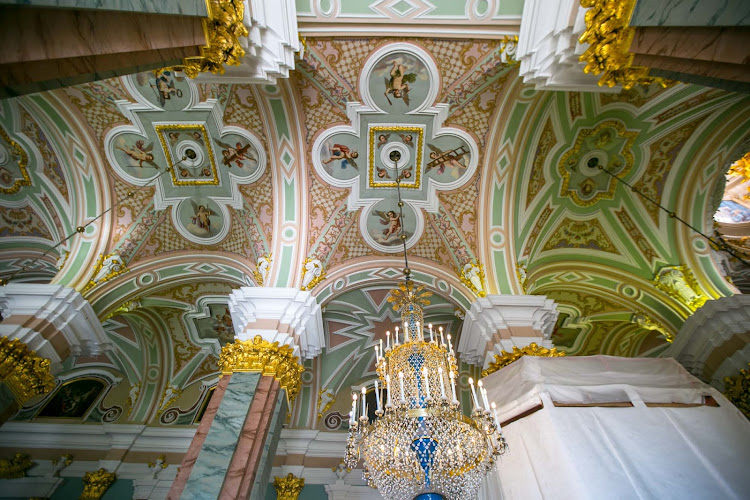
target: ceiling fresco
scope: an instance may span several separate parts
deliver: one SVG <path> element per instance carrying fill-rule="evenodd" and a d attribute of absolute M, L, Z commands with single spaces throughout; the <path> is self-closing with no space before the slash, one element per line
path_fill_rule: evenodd
<path fill-rule="evenodd" d="M 290 77 L 271 86 L 200 84 L 169 71 L 145 73 L 0 101 L 0 275 L 7 277 L 25 266 L 17 280 L 59 283 L 79 289 L 102 321 L 113 349 L 93 358 L 71 358 L 63 364 L 62 380 L 91 377 L 101 382 L 80 384 L 93 401 L 78 418 L 83 420 L 194 426 L 218 378 L 217 355 L 234 334 L 226 296 L 239 285 L 308 288 L 322 306 L 326 342 L 323 354 L 305 364 L 302 389 L 290 421 L 294 426 L 332 430 L 340 427 L 351 387 L 374 378 L 372 346 L 399 320 L 384 298 L 402 276 L 403 261 L 397 230 L 405 228 L 413 278 L 436 294 L 426 312 L 433 324 L 459 333 L 464 313 L 480 293 L 544 294 L 558 303 L 561 313 L 551 339 L 570 355 L 658 356 L 699 302 L 735 293 L 711 248 L 634 189 L 706 232 L 712 229 L 711 217 L 722 201 L 723 175 L 750 137 L 750 97 L 692 85 L 638 87 L 616 94 L 538 91 L 522 83 L 514 57 L 515 40 L 307 36 L 307 48 Z M 379 7 L 340 0 L 335 12 L 379 9 L 384 19 L 430 14 L 427 2 L 403 2 L 422 12 L 394 14 L 395 1 Z M 462 12 L 449 15 L 500 23 L 493 13 L 516 8 L 509 2 L 487 2 L 488 13 Z M 718 216 L 728 233 L 744 214 L 728 196 Z M 311 30 L 336 18 L 311 5 L 306 26 Z M 27 407 L 16 419 L 40 418 L 52 395 Z M 460 385 L 479 374 L 480 367 L 461 365 Z M 395 185 L 398 174 L 404 207 L 399 214 Z M 605 167 L 629 184 L 623 185 L 598 167 Z M 390 156 L 399 151 L 398 173 Z"/>

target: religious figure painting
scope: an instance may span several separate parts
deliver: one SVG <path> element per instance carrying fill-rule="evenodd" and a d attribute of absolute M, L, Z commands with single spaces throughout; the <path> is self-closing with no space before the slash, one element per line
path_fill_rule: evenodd
<path fill-rule="evenodd" d="M 231 174 L 243 177 L 247 177 L 256 172 L 259 167 L 259 154 L 255 147 L 248 139 L 237 134 L 230 133 L 214 139 L 217 146 L 219 165 L 223 168 L 227 169 Z"/>
<path fill-rule="evenodd" d="M 391 112 L 401 112 L 413 110 L 423 104 L 429 89 L 429 77 L 427 69 L 424 63 L 414 55 L 404 52 L 393 52 L 382 57 L 375 65 L 370 77 L 369 86 L 370 94 L 381 109 Z"/>
<path fill-rule="evenodd" d="M 206 198 L 192 198 L 181 203 L 179 209 L 179 219 L 182 224 L 189 233 L 199 238 L 210 238 L 218 235 L 223 227 L 223 220 L 218 206 L 213 200 Z"/>
<path fill-rule="evenodd" d="M 93 405 L 105 389 L 105 385 L 103 381 L 87 378 L 70 381 L 66 383 L 59 388 L 38 414 L 39 417 L 72 418 L 83 418 L 89 411 Z"/>
<path fill-rule="evenodd" d="M 426 176 L 431 177 L 444 182 L 450 182 L 463 176 L 467 170 L 470 160 L 470 151 L 468 146 L 464 140 L 458 137 L 447 135 L 439 137 L 427 142 L 427 146 L 424 171 Z"/>
<path fill-rule="evenodd" d="M 408 205 L 403 206 L 403 217 L 401 214 L 395 200 L 384 200 L 381 202 L 377 203 L 369 214 L 367 222 L 367 230 L 369 235 L 376 243 L 387 246 L 395 246 L 403 244 L 400 236 L 402 229 L 408 238 L 414 234 L 416 224 L 416 216 Z"/>
<path fill-rule="evenodd" d="M 161 149 L 155 147 L 154 141 L 132 133 L 125 133 L 117 136 L 112 145 L 112 154 L 114 159 L 120 168 L 129 175 L 142 179 L 147 179 L 152 178 L 159 174 L 159 170 L 165 163 L 163 156 L 157 152 Z"/>
<path fill-rule="evenodd" d="M 345 144 L 328 142 L 322 150 L 321 155 L 321 160 L 324 166 L 332 164 L 337 166 L 341 169 L 345 169 L 350 168 L 355 170 L 358 168 L 356 160 L 359 156 L 358 150 Z"/>
<path fill-rule="evenodd" d="M 151 103 L 165 110 L 179 110 L 184 108 L 189 102 L 190 96 L 190 92 L 188 84 L 185 78 L 178 76 L 171 70 L 162 69 L 140 73 L 135 75 L 135 84 L 141 94 Z"/>

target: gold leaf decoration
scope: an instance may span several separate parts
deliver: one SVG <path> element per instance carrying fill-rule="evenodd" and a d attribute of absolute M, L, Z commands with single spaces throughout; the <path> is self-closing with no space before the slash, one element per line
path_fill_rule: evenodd
<path fill-rule="evenodd" d="M 22 453 L 17 453 L 10 459 L 0 459 L 0 478 L 5 479 L 13 479 L 25 477 L 25 471 L 31 467 L 33 463 L 28 456 Z"/>
<path fill-rule="evenodd" d="M 534 343 L 532 343 L 522 348 L 514 347 L 512 352 L 502 351 L 500 355 L 495 355 L 495 361 L 490 363 L 487 368 L 482 373 L 482 378 L 508 365 L 524 356 L 555 357 L 562 357 L 567 354 L 563 351 L 559 351 L 555 348 L 546 348 Z"/>
<path fill-rule="evenodd" d="M 747 369 L 742 369 L 738 375 L 733 377 L 725 377 L 724 382 L 725 390 L 724 395 L 750 420 L 750 363 Z"/>
<path fill-rule="evenodd" d="M 19 403 L 23 403 L 35 396 L 46 393 L 54 388 L 54 379 L 50 371 L 50 360 L 38 356 L 35 351 L 29 349 L 27 345 L 16 339 L 12 340 L 6 337 L 0 337 L 0 381 L 5 382 L 14 394 Z"/>
<path fill-rule="evenodd" d="M 394 311 L 399 311 L 405 306 L 411 302 L 420 306 L 431 304 L 427 298 L 433 295 L 433 293 L 426 290 L 424 285 L 419 285 L 415 287 L 413 281 L 409 280 L 408 282 L 400 284 L 398 288 L 391 290 L 390 295 L 387 299 L 388 302 L 393 304 L 392 307 Z"/>
<path fill-rule="evenodd" d="M 276 490 L 278 500 L 297 500 L 298 497 L 303 487 L 305 482 L 304 478 L 299 478 L 290 473 L 285 477 L 275 477 L 274 482 L 274 486 Z"/>
<path fill-rule="evenodd" d="M 636 30 L 628 25 L 637 0 L 581 0 L 581 7 L 590 9 L 585 14 L 586 29 L 578 40 L 580 44 L 590 44 L 578 60 L 587 63 L 583 72 L 601 76 L 598 85 L 612 87 L 620 83 L 626 91 L 636 85 L 648 85 L 656 83 L 664 87 L 677 83 L 666 79 L 648 76 L 649 67 L 632 66 L 633 56 L 629 51 Z"/>
<path fill-rule="evenodd" d="M 83 478 L 84 486 L 83 492 L 79 498 L 79 500 L 99 500 L 116 479 L 116 474 L 108 472 L 105 468 L 101 468 L 96 471 L 86 473 Z"/>
<path fill-rule="evenodd" d="M 742 177 L 744 182 L 750 181 L 750 151 L 741 158 L 732 164 L 728 172 L 729 175 L 734 176 Z M 744 199 L 750 199 L 750 186 L 748 186 L 748 194 L 744 195 Z"/>
<path fill-rule="evenodd" d="M 240 0 L 207 0 L 209 17 L 203 20 L 204 32 L 206 36 L 207 45 L 201 48 L 201 56 L 185 58 L 184 64 L 173 69 L 181 70 L 191 78 L 195 78 L 199 73 L 209 71 L 215 74 L 223 74 L 225 70 L 224 65 L 238 66 L 245 54 L 238 38 L 248 36 L 248 31 L 243 23 L 244 13 L 244 2 Z"/>
<path fill-rule="evenodd" d="M 10 147 L 12 156 L 18 157 L 17 166 L 20 172 L 21 177 L 15 179 L 13 184 L 6 187 L 0 186 L 0 193 L 8 195 L 16 193 L 24 186 L 31 186 L 31 181 L 27 170 L 28 162 L 28 155 L 16 141 L 13 141 L 3 128 L 0 126 L 0 136 Z"/>
<path fill-rule="evenodd" d="M 304 369 L 299 363 L 298 357 L 293 354 L 293 348 L 287 345 L 280 345 L 276 342 L 270 343 L 258 335 L 251 340 L 238 340 L 233 343 L 227 344 L 222 348 L 219 361 L 219 368 L 223 374 L 229 374 L 235 372 L 258 372 L 265 376 L 272 376 L 280 382 L 281 388 L 285 389 L 289 400 L 290 407 L 292 406 L 301 386 L 301 375 Z"/>

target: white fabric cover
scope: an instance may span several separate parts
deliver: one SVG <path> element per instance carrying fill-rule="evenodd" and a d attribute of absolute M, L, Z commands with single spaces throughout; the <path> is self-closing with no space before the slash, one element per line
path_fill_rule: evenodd
<path fill-rule="evenodd" d="M 501 458 L 495 473 L 487 480 L 481 496 L 482 500 L 584 499 L 750 499 L 750 422 L 716 390 L 690 375 L 672 359 L 639 359 L 597 356 L 593 357 L 551 358 L 525 357 L 483 379 L 490 398 L 497 402 L 505 420 L 543 402 L 544 408 L 507 425 L 503 431 L 511 450 Z M 702 395 L 711 395 L 721 407 L 648 407 L 643 403 L 702 403 Z M 633 402 L 633 407 L 554 407 L 552 401 L 570 403 Z"/>

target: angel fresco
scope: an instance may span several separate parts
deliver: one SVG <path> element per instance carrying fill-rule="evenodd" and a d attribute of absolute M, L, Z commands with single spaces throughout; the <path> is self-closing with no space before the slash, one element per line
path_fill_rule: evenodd
<path fill-rule="evenodd" d="M 395 235 L 397 236 L 401 229 L 401 216 L 392 210 L 387 212 L 376 210 L 374 211 L 380 218 L 379 222 L 383 225 L 387 225 L 388 227 L 382 231 L 385 241 Z"/>
<path fill-rule="evenodd" d="M 148 146 L 144 146 L 144 140 L 137 140 L 134 147 L 130 147 L 126 146 L 125 148 L 118 146 L 115 147 L 126 154 L 133 160 L 138 163 L 137 167 L 143 168 L 145 163 L 154 168 L 158 168 L 158 166 L 153 162 L 154 156 L 152 152 L 153 148 L 153 141 Z"/>
<path fill-rule="evenodd" d="M 465 146 L 461 146 L 448 151 L 444 151 L 431 144 L 427 144 L 431 151 L 429 155 L 431 160 L 425 167 L 425 173 L 437 167 L 437 174 L 444 174 L 446 167 L 450 167 L 454 169 L 452 173 L 456 178 L 461 169 L 466 169 L 467 167 L 463 160 L 465 156 L 469 153 Z"/>
<path fill-rule="evenodd" d="M 351 150 L 348 146 L 341 144 L 334 144 L 333 147 L 329 146 L 329 158 L 321 162 L 325 165 L 337 160 L 341 160 L 341 168 L 345 169 L 349 164 L 356 169 L 358 164 L 354 161 L 358 156 L 358 151 L 355 149 Z"/>
<path fill-rule="evenodd" d="M 222 154 L 223 158 L 222 163 L 231 169 L 233 162 L 239 169 L 245 166 L 244 162 L 245 160 L 257 163 L 258 161 L 256 157 L 252 154 L 251 146 L 249 143 L 244 145 L 238 141 L 235 147 L 217 140 L 216 142 L 222 147 Z"/>
<path fill-rule="evenodd" d="M 211 236 L 211 223 L 210 216 L 214 216 L 217 215 L 204 205 L 199 205 L 191 200 L 192 208 L 193 206 L 194 215 L 190 217 L 194 226 L 208 233 L 208 236 Z"/>
<path fill-rule="evenodd" d="M 399 134 L 404 144 L 408 146 L 414 147 L 413 138 L 412 134 Z"/>
<path fill-rule="evenodd" d="M 181 89 L 176 88 L 175 81 L 184 81 L 183 77 L 175 77 L 173 71 L 155 71 L 153 81 L 148 78 L 149 73 L 141 73 L 137 75 L 137 80 L 140 85 L 145 85 L 147 82 L 154 92 L 160 105 L 163 107 L 168 99 L 169 100 L 174 96 L 180 98 L 183 94 Z"/>
<path fill-rule="evenodd" d="M 390 79 L 385 78 L 385 82 L 386 90 L 384 94 L 389 104 L 393 105 L 388 95 L 392 94 L 394 98 L 401 98 L 408 107 L 409 103 L 409 91 L 411 90 L 409 83 L 415 82 L 417 77 L 416 73 L 406 73 L 407 70 L 405 66 L 394 60 L 392 63 L 393 65 L 390 71 Z"/>
<path fill-rule="evenodd" d="M 384 145 L 388 143 L 388 139 L 390 135 L 391 134 L 379 134 L 378 139 L 377 148 L 379 149 Z"/>

